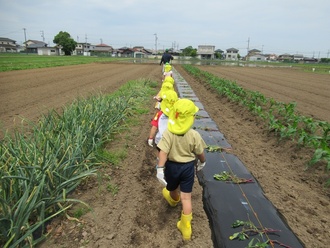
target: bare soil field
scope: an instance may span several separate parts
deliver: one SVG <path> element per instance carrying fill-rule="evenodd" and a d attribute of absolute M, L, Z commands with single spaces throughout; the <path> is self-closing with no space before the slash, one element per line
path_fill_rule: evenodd
<path fill-rule="evenodd" d="M 193 234 L 191 242 L 182 242 L 180 233 L 176 228 L 176 223 L 180 215 L 181 206 L 170 208 L 162 198 L 161 189 L 155 175 L 155 150 L 146 144 L 150 128 L 150 120 L 155 112 L 152 99 L 145 105 L 150 108 L 150 112 L 139 116 L 134 126 L 126 133 L 118 134 L 115 141 L 106 148 L 112 151 L 124 146 L 128 148 L 128 155 L 117 169 L 108 164 L 101 169 L 101 174 L 111 179 L 111 184 L 118 185 L 118 194 L 106 190 L 107 182 L 100 182 L 97 178 L 86 181 L 73 195 L 89 204 L 93 210 L 84 214 L 78 221 L 70 220 L 64 216 L 56 219 L 48 226 L 49 238 L 39 247 L 202 247 L 213 247 L 208 221 L 203 209 L 202 190 L 196 179 L 193 194 Z M 208 86 L 194 80 L 177 64 L 175 68 L 191 86 L 209 114 L 231 145 L 236 156 L 240 159 L 259 182 L 266 195 L 284 217 L 292 229 L 308 248 L 326 248 L 330 239 L 330 189 L 323 186 L 326 180 L 323 164 L 306 171 L 306 162 L 312 153 L 307 149 L 298 149 L 290 142 L 280 142 L 259 123 L 245 110 L 214 93 Z M 142 78 L 149 78 L 161 84 L 161 67 L 156 64 L 91 64 L 85 65 L 8 72 L 0 73 L 0 121 L 4 129 L 11 129 L 20 122 L 22 116 L 30 120 L 35 121 L 50 108 L 58 109 L 78 97 L 101 92 L 110 94 L 127 81 Z M 201 68 L 224 78 L 234 80 L 245 88 L 259 91 L 265 95 L 286 102 L 296 101 L 298 110 L 305 115 L 330 122 L 330 77 L 326 75 L 318 75 L 290 69 L 264 68 L 206 67 Z"/>

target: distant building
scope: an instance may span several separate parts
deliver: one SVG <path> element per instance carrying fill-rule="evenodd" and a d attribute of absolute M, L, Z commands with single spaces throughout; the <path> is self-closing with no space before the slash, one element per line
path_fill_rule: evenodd
<path fill-rule="evenodd" d="M 245 60 L 248 61 L 256 61 L 260 59 L 260 56 L 259 56 L 261 53 L 261 51 L 257 49 L 251 49 L 253 50 L 249 50 L 247 55 L 245 56 Z"/>
<path fill-rule="evenodd" d="M 285 53 L 286 54 L 282 54 L 278 56 L 278 60 L 281 61 L 286 61 L 284 60 L 289 61 L 293 60 L 293 55 L 292 55 Z"/>
<path fill-rule="evenodd" d="M 38 53 L 38 48 L 43 48 L 48 46 L 47 43 L 43 42 L 44 41 L 33 40 L 29 40 L 23 43 L 25 47 L 26 51 L 26 52 L 31 53 Z"/>
<path fill-rule="evenodd" d="M 265 61 L 267 60 L 267 56 L 266 56 L 262 54 L 256 54 L 248 57 L 248 61 Z"/>
<path fill-rule="evenodd" d="M 304 56 L 301 54 L 294 54 L 293 56 L 293 60 L 296 61 L 303 61 L 304 60 Z"/>
<path fill-rule="evenodd" d="M 0 52 L 18 52 L 19 45 L 16 44 L 16 41 L 8 38 L 0 37 Z"/>
<path fill-rule="evenodd" d="M 110 55 L 112 54 L 114 49 L 113 48 L 113 47 L 103 43 L 96 45 L 94 47 L 93 53 L 95 54 L 106 55 Z"/>
<path fill-rule="evenodd" d="M 62 48 L 60 48 L 56 46 L 57 47 L 41 47 L 37 48 L 37 51 L 38 55 L 46 55 L 50 56 L 52 55 L 54 56 L 63 55 L 63 53 L 61 49 Z"/>
<path fill-rule="evenodd" d="M 226 60 L 238 60 L 238 54 L 239 50 L 234 48 L 230 48 L 226 50 L 227 54 L 226 52 Z"/>
<path fill-rule="evenodd" d="M 197 51 L 197 58 L 202 59 L 214 59 L 215 47 L 216 46 L 208 45 L 199 45 Z"/>
<path fill-rule="evenodd" d="M 265 54 L 265 56 L 266 56 L 268 61 L 277 61 L 278 57 L 276 54 Z"/>
<path fill-rule="evenodd" d="M 122 47 L 122 48 L 117 49 L 117 56 L 120 57 L 134 57 L 134 53 L 135 51 L 131 48 L 126 47 Z"/>
<path fill-rule="evenodd" d="M 317 63 L 318 61 L 319 60 L 313 57 L 312 58 L 308 57 L 304 57 L 303 60 L 305 63 Z"/>
<path fill-rule="evenodd" d="M 82 55 L 89 56 L 91 51 L 93 51 L 95 48 L 95 46 L 90 43 L 83 42 L 85 43 L 77 43 L 76 47 L 72 54 L 73 55 Z"/>

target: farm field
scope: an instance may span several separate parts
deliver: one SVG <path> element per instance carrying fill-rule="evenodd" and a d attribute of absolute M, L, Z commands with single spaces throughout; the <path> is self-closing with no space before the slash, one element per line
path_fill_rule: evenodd
<path fill-rule="evenodd" d="M 161 195 L 161 188 L 155 177 L 155 151 L 146 145 L 150 127 L 150 120 L 154 114 L 152 99 L 148 104 L 150 112 L 139 117 L 139 123 L 133 126 L 129 140 L 124 139 L 124 134 L 120 134 L 109 149 L 124 146 L 128 147 L 128 155 L 118 169 L 105 169 L 104 174 L 108 174 L 120 189 L 116 195 L 105 191 L 100 192 L 97 182 L 92 180 L 77 191 L 75 196 L 89 204 L 95 210 L 82 216 L 80 222 L 70 221 L 65 218 L 56 220 L 49 226 L 50 238 L 39 247 L 212 247 L 211 235 L 202 202 L 202 190 L 196 181 L 193 194 L 193 239 L 188 243 L 183 243 L 179 232 L 176 228 L 176 222 L 180 214 L 180 207 L 174 209 L 167 207 Z M 307 247 L 320 248 L 327 247 L 330 236 L 330 190 L 324 187 L 324 183 L 328 177 L 324 176 L 324 166 L 316 167 L 306 171 L 304 166 L 312 152 L 304 148 L 299 150 L 289 142 L 280 142 L 265 130 L 247 111 L 223 98 L 218 97 L 207 85 L 202 85 L 187 74 L 180 66 L 176 64 L 175 68 L 191 86 L 205 108 L 233 148 L 235 155 L 240 158 L 261 185 L 266 195 L 284 217 L 292 229 Z M 34 121 L 49 108 L 57 109 L 79 96 L 87 96 L 96 92 L 112 93 L 127 81 L 140 78 L 149 78 L 160 83 L 161 75 L 161 67 L 156 64 L 93 64 L 7 72 L 0 73 L 0 119 L 4 128 L 9 128 L 20 122 L 20 115 Z M 303 114 L 312 116 L 317 119 L 330 121 L 330 75 L 318 75 L 290 69 L 259 68 L 215 67 L 201 66 L 200 69 L 206 70 L 218 76 L 236 81 L 246 89 L 257 90 L 269 97 L 286 102 L 296 101 L 298 110 Z"/>

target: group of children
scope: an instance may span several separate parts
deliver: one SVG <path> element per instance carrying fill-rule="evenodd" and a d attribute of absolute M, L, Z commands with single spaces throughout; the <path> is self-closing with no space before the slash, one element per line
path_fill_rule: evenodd
<path fill-rule="evenodd" d="M 147 144 L 152 147 L 156 146 L 157 150 L 157 156 L 156 177 L 164 186 L 162 194 L 165 199 L 171 207 L 176 207 L 181 200 L 182 207 L 181 218 L 177 223 L 177 227 L 180 231 L 184 240 L 190 240 L 192 233 L 191 223 L 192 217 L 192 208 L 191 195 L 194 182 L 195 172 L 201 170 L 205 166 L 206 162 L 204 150 L 206 145 L 200 134 L 195 130 L 191 128 L 194 122 L 195 115 L 200 110 L 190 99 L 179 99 L 174 86 L 175 82 L 173 76 L 172 67 L 169 63 L 165 63 L 163 69 L 162 85 L 158 94 L 154 98 L 157 102 L 155 106 L 157 112 L 151 122 L 151 128 Z"/>

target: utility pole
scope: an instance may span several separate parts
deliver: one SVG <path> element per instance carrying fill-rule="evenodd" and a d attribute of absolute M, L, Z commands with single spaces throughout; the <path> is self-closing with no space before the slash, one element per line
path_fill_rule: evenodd
<path fill-rule="evenodd" d="M 44 31 L 40 31 L 41 32 L 41 36 L 43 39 L 43 43 L 45 40 L 44 35 Z"/>
<path fill-rule="evenodd" d="M 158 41 L 157 33 L 153 34 L 155 35 L 155 55 L 157 55 L 157 39 Z"/>
<path fill-rule="evenodd" d="M 248 39 L 247 43 L 248 41 L 247 50 L 246 60 L 249 60 L 248 53 L 249 55 L 249 47 L 250 39 L 248 36 Z"/>
<path fill-rule="evenodd" d="M 27 49 L 26 36 L 26 28 L 23 28 L 24 32 L 25 42 L 25 46 L 26 54 L 28 54 Z"/>
<path fill-rule="evenodd" d="M 85 42 L 84 53 L 85 53 L 85 52 L 87 48 L 87 34 L 85 34 Z M 88 54 L 86 54 L 86 55 L 87 55 Z M 85 55 L 85 54 L 84 54 L 84 55 Z"/>

